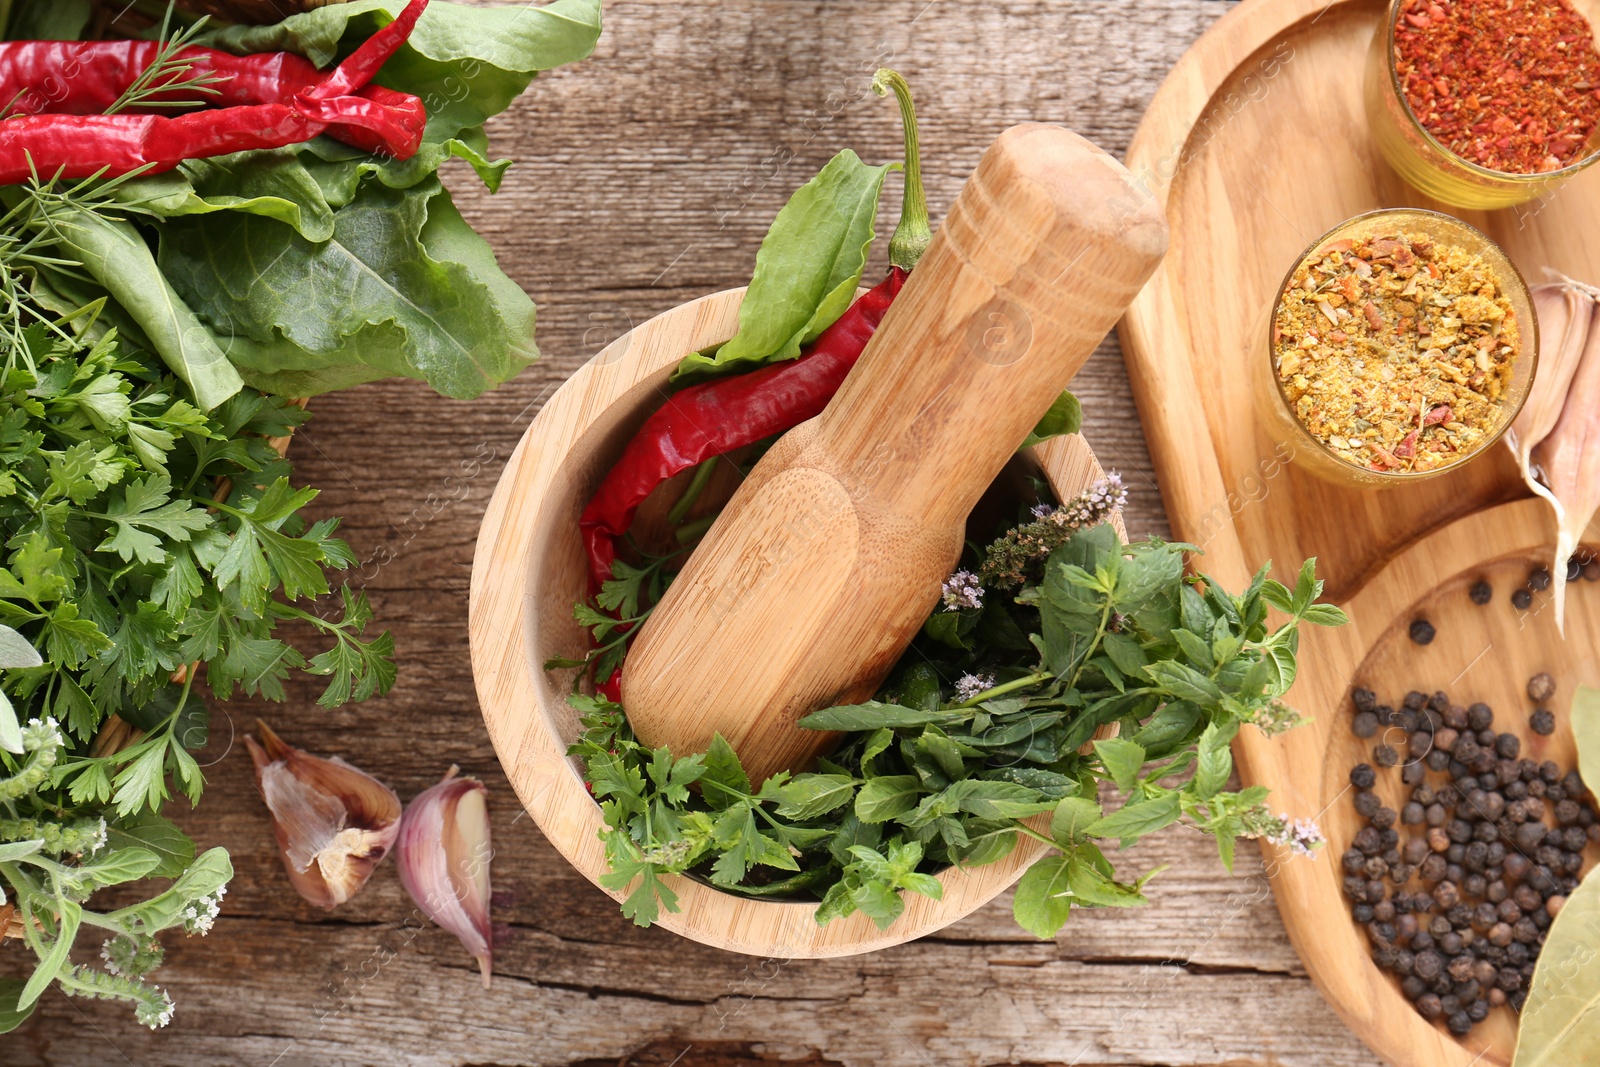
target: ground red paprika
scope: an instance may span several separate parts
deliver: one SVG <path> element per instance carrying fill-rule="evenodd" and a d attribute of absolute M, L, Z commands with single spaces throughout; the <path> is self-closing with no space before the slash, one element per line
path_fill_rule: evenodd
<path fill-rule="evenodd" d="M 1523 174 L 1545 173 L 1573 164 L 1587 154 L 1590 138 L 1600 120 L 1600 58 L 1589 22 L 1566 0 L 1405 0 L 1399 11 L 1394 38 L 1396 72 L 1414 117 L 1434 138 L 1459 157 L 1494 171 Z"/>

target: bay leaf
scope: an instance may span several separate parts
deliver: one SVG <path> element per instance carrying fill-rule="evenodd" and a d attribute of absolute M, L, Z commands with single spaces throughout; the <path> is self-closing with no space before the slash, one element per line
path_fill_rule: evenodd
<path fill-rule="evenodd" d="M 1590 791 L 1600 797 L 1600 689 L 1579 685 L 1573 699 L 1569 720 L 1572 724 L 1578 755 L 1578 767 L 1580 774 Z"/>
<path fill-rule="evenodd" d="M 1549 928 L 1547 940 L 1539 956 L 1529 996 L 1521 1014 L 1513 1067 L 1568 1067 L 1572 1065 L 1600 1063 L 1600 966 L 1595 966 L 1600 953 L 1600 883 L 1592 871 L 1570 896 Z"/>

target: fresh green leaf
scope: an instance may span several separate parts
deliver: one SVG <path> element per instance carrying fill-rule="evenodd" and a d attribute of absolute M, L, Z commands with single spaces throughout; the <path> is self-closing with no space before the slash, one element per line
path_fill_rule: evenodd
<path fill-rule="evenodd" d="M 1022 447 L 1030 447 L 1053 437 L 1081 432 L 1082 410 L 1078 399 L 1069 391 L 1063 391 L 1023 442 Z"/>
<path fill-rule="evenodd" d="M 163 228 L 159 260 L 162 271 L 211 329 L 229 339 L 228 356 L 254 386 L 285 395 L 310 395 L 390 376 L 421 378 L 447 396 L 470 399 L 512 377 L 535 357 L 533 303 L 497 266 L 488 244 L 465 224 L 436 176 L 403 191 L 368 182 L 335 215 L 333 237 L 313 244 L 276 219 L 242 213 L 170 219 Z"/>
<path fill-rule="evenodd" d="M 1120 737 L 1094 741 L 1094 748 L 1102 763 L 1118 787 L 1125 792 L 1131 790 L 1146 759 L 1145 750 L 1135 742 Z"/>
<path fill-rule="evenodd" d="M 874 235 L 873 227 L 882 185 L 889 166 L 867 166 L 848 148 L 838 154 L 812 179 L 795 192 L 773 222 L 758 252 L 754 274 L 740 308 L 738 332 L 712 355 L 690 354 L 680 365 L 673 380 L 751 369 L 763 364 L 792 359 L 853 303 Z"/>
<path fill-rule="evenodd" d="M 1066 855 L 1052 854 L 1037 861 L 1027 870 L 1017 884 L 1013 901 L 1013 914 L 1018 925 L 1041 940 L 1052 939 L 1069 918 L 1072 902 L 1069 872 L 1071 862 Z"/>
<path fill-rule="evenodd" d="M 1181 813 L 1179 797 L 1176 793 L 1129 804 L 1091 824 L 1086 832 L 1095 837 L 1119 838 L 1124 849 L 1140 838 L 1161 829 L 1177 820 Z"/>

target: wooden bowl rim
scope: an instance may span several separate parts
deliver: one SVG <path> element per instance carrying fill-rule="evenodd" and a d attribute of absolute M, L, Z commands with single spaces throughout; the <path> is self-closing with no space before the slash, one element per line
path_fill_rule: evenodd
<path fill-rule="evenodd" d="M 735 331 L 743 287 L 710 294 L 667 311 L 623 335 L 574 373 L 542 407 L 508 461 L 483 519 L 475 551 L 469 599 L 470 646 L 476 690 L 491 741 L 520 802 L 559 852 L 595 885 L 608 870 L 601 841 L 602 814 L 584 784 L 547 709 L 566 700 L 545 674 L 536 641 L 541 607 L 528 590 L 541 556 L 534 542 L 540 514 L 564 508 L 545 499 L 573 453 L 604 413 L 619 401 L 639 404 L 683 355 L 727 339 Z M 905 912 L 885 931 L 861 913 L 818 926 L 812 904 L 745 899 L 679 875 L 664 879 L 679 899 L 681 911 L 661 915 L 658 926 L 717 948 L 767 957 L 820 958 L 868 952 L 910 941 L 951 924 L 1006 891 L 1047 847 L 1023 837 L 1009 856 L 985 867 L 941 872 L 942 900 L 908 896 Z M 1035 459 L 1055 484 L 1076 490 L 1102 473 L 1084 438 L 1074 435 L 1049 441 L 1033 450 Z M 619 901 L 625 894 L 604 890 Z"/>

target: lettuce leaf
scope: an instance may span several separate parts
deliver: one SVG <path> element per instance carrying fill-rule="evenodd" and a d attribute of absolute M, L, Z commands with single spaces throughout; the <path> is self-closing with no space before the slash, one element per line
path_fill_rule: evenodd
<path fill-rule="evenodd" d="M 540 72 L 585 58 L 597 42 L 601 27 L 600 0 L 557 0 L 540 8 L 520 4 L 493 8 L 438 2 L 431 4 L 400 51 L 385 64 L 375 81 L 421 97 L 428 112 L 428 137 L 438 144 L 504 110 Z M 403 10 L 406 0 L 352 0 L 293 15 L 271 26 L 230 26 L 203 36 L 200 43 L 239 54 L 292 50 L 321 67 L 333 65 Z"/>
<path fill-rule="evenodd" d="M 488 244 L 465 223 L 435 175 L 407 189 L 392 189 L 380 182 L 361 183 L 333 216 L 333 234 L 316 243 L 275 219 L 245 212 L 171 218 L 161 227 L 160 268 L 186 303 L 220 335 L 229 358 L 250 385 L 283 395 L 306 396 L 390 376 L 421 377 L 446 396 L 469 399 L 511 377 L 535 358 L 534 306 L 523 290 L 499 271 Z"/>

